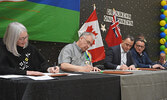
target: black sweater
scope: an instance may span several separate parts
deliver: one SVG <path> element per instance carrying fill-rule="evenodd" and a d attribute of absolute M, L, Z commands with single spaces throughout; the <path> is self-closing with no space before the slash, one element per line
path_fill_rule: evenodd
<path fill-rule="evenodd" d="M 37 71 L 46 72 L 48 67 L 48 64 L 46 60 L 45 59 L 35 47 L 29 44 L 28 47 L 27 46 L 24 50 L 22 47 L 17 46 L 17 49 L 20 55 L 19 57 L 18 57 L 14 55 L 10 52 L 7 50 L 5 45 L 1 45 L 0 50 L 0 73 L 1 75 L 6 74 L 15 74 L 26 75 L 26 71 L 28 70 L 29 71 Z"/>

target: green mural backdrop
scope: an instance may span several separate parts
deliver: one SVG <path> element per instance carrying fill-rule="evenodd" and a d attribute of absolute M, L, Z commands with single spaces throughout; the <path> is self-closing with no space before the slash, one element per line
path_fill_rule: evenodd
<path fill-rule="evenodd" d="M 72 42 L 78 38 L 77 32 L 79 28 L 80 4 L 80 0 L 28 0 L 26 1 L 22 0 L 22 2 L 15 2 L 15 0 L 10 0 L 13 2 L 6 2 L 5 0 L 1 0 L 4 2 L 0 2 L 0 37 L 2 38 L 6 29 L 7 25 L 11 22 L 17 21 L 23 24 L 27 27 L 29 36 L 30 36 L 30 40 L 44 41 L 55 42 L 63 42 L 68 43 Z"/>

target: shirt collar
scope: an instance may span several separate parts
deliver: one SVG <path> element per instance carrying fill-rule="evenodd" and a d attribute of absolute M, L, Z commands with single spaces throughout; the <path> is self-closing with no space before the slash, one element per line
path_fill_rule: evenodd
<path fill-rule="evenodd" d="M 144 55 L 143 52 L 140 54 L 137 52 L 135 48 L 133 48 L 137 54 L 141 57 Z"/>
<path fill-rule="evenodd" d="M 120 45 L 121 53 L 128 53 L 124 51 L 121 44 Z"/>
<path fill-rule="evenodd" d="M 143 56 L 143 53 L 140 53 L 142 54 L 138 54 L 141 56 Z"/>

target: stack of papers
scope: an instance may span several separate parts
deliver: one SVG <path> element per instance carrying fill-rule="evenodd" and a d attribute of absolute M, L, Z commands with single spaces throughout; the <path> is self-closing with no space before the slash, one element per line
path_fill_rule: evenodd
<path fill-rule="evenodd" d="M 34 76 L 20 75 L 0 75 L 0 78 L 7 78 L 5 79 L 16 78 L 27 77 L 32 79 L 35 80 L 47 80 L 56 79 L 52 77 L 49 75 L 62 74 L 66 74 L 64 73 L 42 73 L 45 75 L 41 76 Z M 83 75 L 81 74 L 80 74 L 66 73 L 68 74 L 65 76 L 70 76 L 79 75 Z"/>

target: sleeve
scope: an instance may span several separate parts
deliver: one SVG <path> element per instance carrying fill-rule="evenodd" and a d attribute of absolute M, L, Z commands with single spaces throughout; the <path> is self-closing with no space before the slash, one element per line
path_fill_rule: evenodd
<path fill-rule="evenodd" d="M 119 65 L 115 64 L 112 63 L 114 58 L 114 53 L 112 48 L 109 48 L 106 53 L 106 56 L 104 66 L 106 68 L 113 69 L 117 69 L 115 68 Z"/>
<path fill-rule="evenodd" d="M 136 65 L 134 59 L 133 60 L 131 51 L 127 52 L 129 53 L 128 56 L 129 63 L 127 64 L 128 66 L 133 65 L 135 65 L 136 68 Z"/>
<path fill-rule="evenodd" d="M 58 63 L 59 65 L 63 63 L 71 63 L 72 61 L 72 55 L 71 48 L 69 46 L 71 45 L 68 45 L 64 47 L 61 51 L 58 58 Z"/>
<path fill-rule="evenodd" d="M 33 49 L 34 52 L 32 53 L 33 55 L 31 59 L 32 65 L 30 66 L 32 66 L 34 71 L 48 72 L 47 71 L 47 70 L 49 66 L 48 62 L 47 61 L 43 55 L 36 49 L 38 48 L 33 47 L 34 51 Z"/>
<path fill-rule="evenodd" d="M 11 65 L 11 63 L 9 63 L 13 61 L 9 61 L 11 60 L 7 58 L 7 55 L 4 51 L 4 49 L 3 51 L 1 47 L 0 49 L 0 74 L 2 75 L 9 74 L 13 74 L 26 75 L 26 70 L 20 70 L 16 68 L 13 67 L 16 65 Z"/>
<path fill-rule="evenodd" d="M 139 56 L 137 56 L 137 54 L 133 51 L 131 51 L 133 56 L 132 57 L 135 63 L 135 66 L 138 68 L 150 68 L 150 65 L 153 64 L 148 62 L 152 61 L 147 57 L 149 59 L 145 59 L 148 60 L 146 64 L 143 64 L 139 58 Z M 145 58 L 140 58 L 143 59 Z"/>
<path fill-rule="evenodd" d="M 146 63 L 150 65 L 154 65 L 156 63 L 153 63 L 151 59 L 149 57 L 145 51 L 144 54 L 146 58 Z"/>

